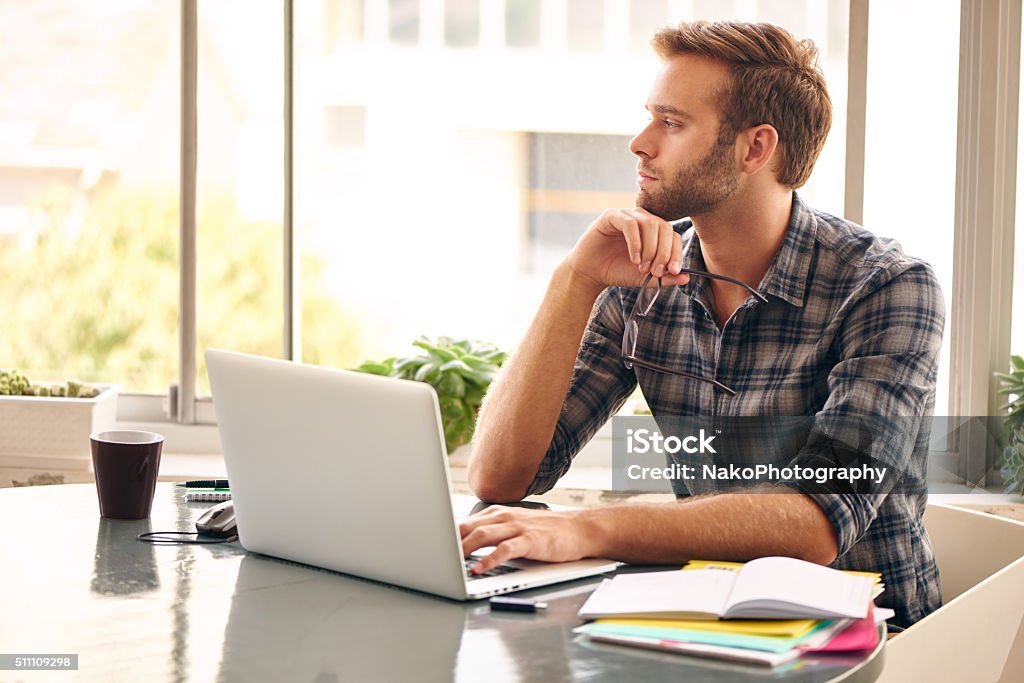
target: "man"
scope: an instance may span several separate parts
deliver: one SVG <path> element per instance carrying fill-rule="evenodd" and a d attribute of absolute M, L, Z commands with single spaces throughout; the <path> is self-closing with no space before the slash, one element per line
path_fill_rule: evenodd
<path fill-rule="evenodd" d="M 664 62 L 646 104 L 651 121 L 629 144 L 637 162 L 639 192 L 635 208 L 606 211 L 592 223 L 553 275 L 546 296 L 525 338 L 493 387 L 480 416 L 468 481 L 481 499 L 504 503 L 552 488 L 579 449 L 639 384 L 655 416 L 811 416 L 818 428 L 846 416 L 921 417 L 931 413 L 944 312 L 936 278 L 927 264 L 904 255 L 897 243 L 875 237 L 858 226 L 806 207 L 795 192 L 808 178 L 831 125 L 831 105 L 813 44 L 772 25 L 732 22 L 692 22 L 658 32 L 652 43 Z M 681 563 L 692 558 L 739 560 L 778 554 L 839 567 L 883 572 L 886 591 L 878 602 L 896 609 L 895 626 L 908 626 L 939 606 L 938 573 L 922 522 L 927 428 L 877 432 L 873 457 L 880 457 L 905 475 L 907 488 L 889 495 L 817 490 L 794 484 L 773 495 L 743 490 L 696 496 L 665 505 L 629 504 L 564 513 L 493 507 L 460 526 L 466 552 L 492 545 L 497 549 L 473 568 L 480 572 L 516 556 L 560 562 L 594 555 L 641 563 Z M 651 303 L 644 282 L 660 294 L 629 349 L 622 339 L 639 295 Z M 792 455 L 796 464 L 820 463 L 821 449 L 809 444 Z M 668 222 L 689 217 L 693 229 L 682 235 Z M 729 279 L 686 275 L 691 268 Z"/>

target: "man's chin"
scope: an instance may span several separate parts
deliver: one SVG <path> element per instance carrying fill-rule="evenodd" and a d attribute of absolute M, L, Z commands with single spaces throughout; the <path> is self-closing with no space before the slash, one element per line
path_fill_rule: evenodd
<path fill-rule="evenodd" d="M 636 207 L 644 210 L 668 222 L 672 222 L 687 217 L 687 215 L 675 215 L 679 211 L 673 211 L 668 208 L 661 205 L 642 190 L 637 195 L 635 201 Z"/>

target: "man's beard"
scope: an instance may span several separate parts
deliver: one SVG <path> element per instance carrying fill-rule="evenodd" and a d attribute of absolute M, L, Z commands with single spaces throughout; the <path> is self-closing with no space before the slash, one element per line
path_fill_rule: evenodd
<path fill-rule="evenodd" d="M 693 165 L 683 168 L 671 177 L 658 177 L 659 187 L 654 193 L 641 188 L 636 198 L 636 206 L 642 208 L 666 221 L 671 221 L 707 213 L 735 192 L 738 182 L 733 166 L 734 162 L 732 141 L 719 136 L 714 146 L 707 155 Z"/>

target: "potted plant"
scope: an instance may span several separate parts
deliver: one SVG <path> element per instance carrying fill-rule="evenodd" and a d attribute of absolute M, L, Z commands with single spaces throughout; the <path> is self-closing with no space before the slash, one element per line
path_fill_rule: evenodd
<path fill-rule="evenodd" d="M 1001 387 L 998 393 L 1007 396 L 1008 402 L 1006 406 L 1007 416 L 1004 423 L 1007 431 L 1007 444 L 1003 451 L 1001 471 L 1005 486 L 1005 492 L 1011 494 L 1024 495 L 1024 357 L 1017 355 L 1011 356 L 1010 370 L 1008 374 L 1000 373 L 996 375 L 1000 380 Z"/>
<path fill-rule="evenodd" d="M 116 419 L 117 386 L 96 386 L 73 380 L 57 384 L 34 384 L 21 372 L 14 370 L 0 370 L 0 425 L 0 465 L 7 467 L 79 471 L 88 472 L 91 467 L 89 434 L 112 427 Z"/>
<path fill-rule="evenodd" d="M 361 372 L 425 382 L 433 386 L 438 396 L 447 449 L 450 456 L 458 447 L 470 443 L 475 427 L 475 420 L 485 393 L 508 355 L 491 343 L 440 336 L 435 341 L 422 336 L 412 343 L 420 352 L 404 357 L 392 357 L 379 361 L 366 361 L 354 369 Z"/>

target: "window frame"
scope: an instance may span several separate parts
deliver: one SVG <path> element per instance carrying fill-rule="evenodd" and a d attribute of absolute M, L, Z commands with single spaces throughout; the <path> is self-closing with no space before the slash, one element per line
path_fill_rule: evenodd
<path fill-rule="evenodd" d="M 1009 361 L 1012 318 L 1013 246 L 1015 229 L 1016 183 L 1021 27 L 1021 0 L 961 0 L 959 97 L 954 224 L 954 273 L 952 309 L 946 316 L 951 337 L 949 416 L 999 416 L 998 382 L 993 373 L 1005 372 Z M 975 420 L 955 443 L 950 444 L 950 451 L 956 454 L 960 478 L 981 487 L 998 483 L 986 480 L 999 455 Z"/>

